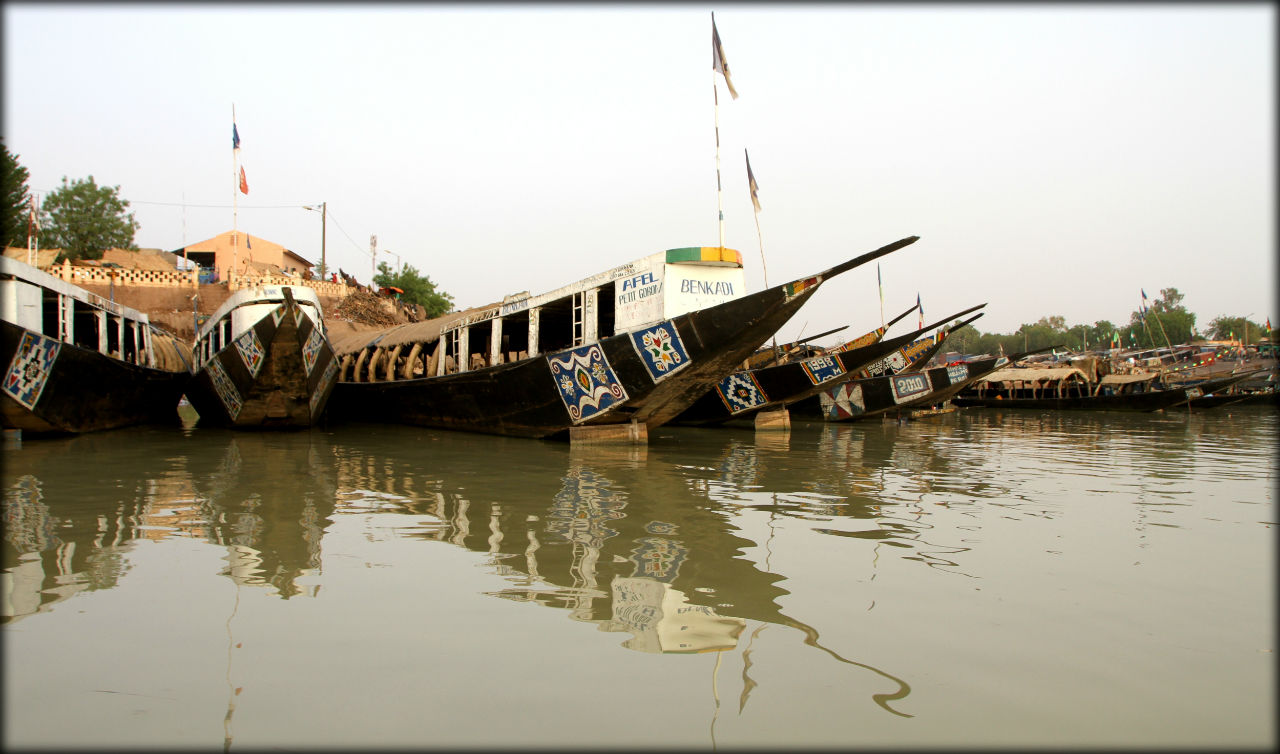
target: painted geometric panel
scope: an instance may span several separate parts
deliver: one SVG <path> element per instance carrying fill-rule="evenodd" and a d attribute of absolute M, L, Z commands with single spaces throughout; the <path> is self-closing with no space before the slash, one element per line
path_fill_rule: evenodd
<path fill-rule="evenodd" d="M 571 420 L 578 423 L 606 410 L 613 405 L 628 400 L 627 392 L 617 378 L 598 343 L 561 352 L 547 357 L 548 364 Z"/>
<path fill-rule="evenodd" d="M 733 373 L 726 377 L 716 386 L 716 390 L 731 414 L 735 414 L 767 403 L 768 399 L 751 371 L 741 371 Z"/>
<path fill-rule="evenodd" d="M 803 369 L 813 385 L 817 385 L 832 379 L 842 374 L 846 371 L 838 359 L 831 356 L 823 356 L 801 362 Z"/>
<path fill-rule="evenodd" d="M 21 340 L 8 368 L 3 385 L 4 391 L 29 409 L 33 409 L 41 394 L 61 346 L 61 342 L 30 332 L 24 332 Z"/>
<path fill-rule="evenodd" d="M 235 340 L 235 345 L 251 375 L 257 377 L 265 358 L 265 351 L 254 330 L 251 329 Z"/>
<path fill-rule="evenodd" d="M 228 413 L 229 417 L 234 420 L 238 415 L 244 403 L 235 385 L 218 360 L 214 359 L 208 363 L 207 370 L 215 389 Z"/>
<path fill-rule="evenodd" d="M 318 403 L 325 394 L 333 380 L 337 370 L 337 366 L 336 359 L 330 359 L 325 369 L 315 390 L 312 394 L 309 401 L 309 406 L 313 419 Z"/>
<path fill-rule="evenodd" d="M 631 334 L 632 343 L 648 370 L 654 382 L 672 374 L 688 365 L 690 361 L 674 323 L 669 320 L 644 331 Z"/>
<path fill-rule="evenodd" d="M 899 404 L 905 401 L 923 396 L 931 390 L 930 382 L 927 373 L 911 373 L 903 375 L 895 375 L 890 378 L 894 400 Z"/>
<path fill-rule="evenodd" d="M 947 373 L 950 384 L 955 385 L 969 378 L 969 369 L 967 364 L 957 364 L 947 367 Z"/>
<path fill-rule="evenodd" d="M 271 313 L 274 324 L 278 327 L 284 316 L 286 306 L 285 304 L 281 304 L 274 309 Z"/>
<path fill-rule="evenodd" d="M 303 346 L 302 353 L 307 374 L 310 375 L 313 369 L 319 351 L 323 343 L 323 339 L 319 327 L 313 327 L 307 341 Z"/>
<path fill-rule="evenodd" d="M 825 391 L 819 394 L 824 419 L 831 421 L 845 420 L 865 413 L 865 403 L 861 385 L 853 385 L 846 383 Z"/>

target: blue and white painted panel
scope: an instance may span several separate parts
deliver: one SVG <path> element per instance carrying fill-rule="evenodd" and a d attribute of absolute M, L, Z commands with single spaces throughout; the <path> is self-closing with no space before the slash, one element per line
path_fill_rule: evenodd
<path fill-rule="evenodd" d="M 927 373 L 915 372 L 902 375 L 894 375 L 890 378 L 893 397 L 896 405 L 907 401 L 922 397 L 931 391 L 931 384 Z"/>
<path fill-rule="evenodd" d="M 60 341 L 30 332 L 24 332 L 10 364 L 3 383 L 3 389 L 7 394 L 30 410 L 34 408 L 40 397 L 61 347 Z"/>
<path fill-rule="evenodd" d="M 731 414 L 739 413 L 767 403 L 768 398 L 751 371 L 739 371 L 731 374 L 717 383 L 716 390 Z"/>
<path fill-rule="evenodd" d="M 603 412 L 612 406 L 629 399 L 625 389 L 616 377 L 599 344 L 592 344 L 546 356 L 547 362 L 571 421 L 576 424 Z"/>
<path fill-rule="evenodd" d="M 655 383 L 688 365 L 690 361 L 674 322 L 668 320 L 656 326 L 631 334 L 632 343 L 644 363 Z"/>

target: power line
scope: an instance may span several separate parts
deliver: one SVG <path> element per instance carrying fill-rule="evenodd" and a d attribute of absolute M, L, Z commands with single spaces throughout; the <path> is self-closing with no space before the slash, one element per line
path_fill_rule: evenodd
<path fill-rule="evenodd" d="M 132 204 L 141 204 L 163 206 L 228 209 L 234 205 L 202 204 L 163 202 L 158 202 L 139 200 L 128 200 Z M 289 205 L 239 205 L 239 208 L 252 209 L 295 209 L 304 206 L 300 204 L 291 204 Z"/>

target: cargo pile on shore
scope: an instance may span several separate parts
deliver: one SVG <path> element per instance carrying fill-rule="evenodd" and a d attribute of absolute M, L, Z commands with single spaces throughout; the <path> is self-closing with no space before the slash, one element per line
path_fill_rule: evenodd
<path fill-rule="evenodd" d="M 330 318 L 346 320 L 355 324 L 375 326 L 389 326 L 406 322 L 404 317 L 395 315 L 388 307 L 389 299 L 367 290 L 357 289 L 346 296 L 333 310 Z"/>

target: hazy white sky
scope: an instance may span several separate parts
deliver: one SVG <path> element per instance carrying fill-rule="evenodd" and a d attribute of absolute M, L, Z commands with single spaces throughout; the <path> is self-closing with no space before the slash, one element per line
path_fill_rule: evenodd
<path fill-rule="evenodd" d="M 922 240 L 882 260 L 886 318 L 921 300 L 930 320 L 988 301 L 979 330 L 1003 333 L 1052 314 L 1069 323 L 1126 322 L 1145 292 L 1177 287 L 1202 328 L 1222 314 L 1280 322 L 1275 303 L 1275 7 L 1271 4 L 1002 5 L 856 4 L 442 5 L 4 4 L 4 139 L 41 195 L 89 174 L 133 203 L 140 247 L 178 248 L 232 229 L 234 188 L 231 125 L 234 104 L 250 194 L 239 198 L 237 227 L 320 261 L 321 216 L 300 207 L 328 202 L 327 262 L 369 281 L 369 236 L 377 234 L 380 261 L 410 263 L 467 307 L 520 291 L 541 292 L 665 248 L 718 245 L 714 89 L 718 79 L 720 156 L 727 245 L 743 252 L 750 289 L 763 285 L 762 256 L 772 285 L 805 276 L 908 235 Z M 832 280 L 780 334 L 784 339 L 850 324 L 849 336 L 880 324 L 875 263 Z M 712 9 L 739 98 L 733 101 L 710 66 Z M 747 188 L 744 147 L 759 185 L 759 235 Z"/>

